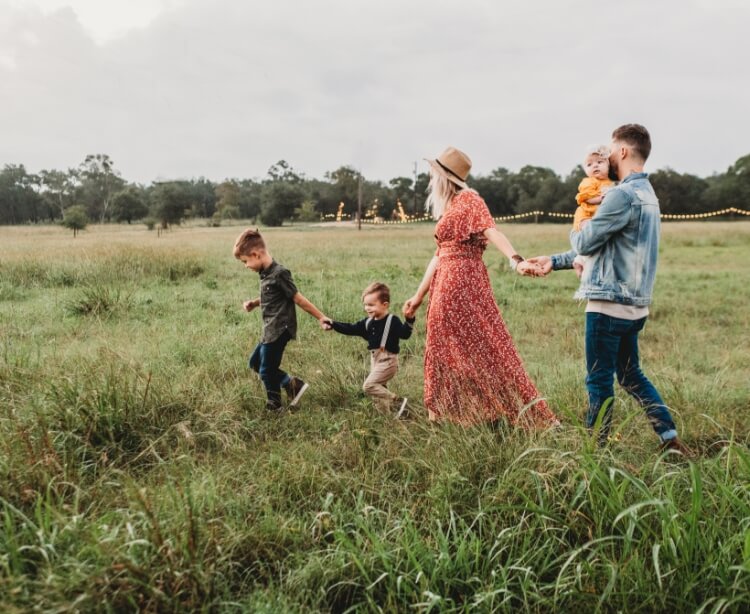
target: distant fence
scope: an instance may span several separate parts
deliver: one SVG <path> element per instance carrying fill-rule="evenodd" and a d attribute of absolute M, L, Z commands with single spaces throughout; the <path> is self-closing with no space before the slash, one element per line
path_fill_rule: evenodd
<path fill-rule="evenodd" d="M 661 220 L 690 220 L 705 219 L 719 216 L 736 214 L 742 216 L 750 216 L 750 211 L 733 207 L 715 211 L 693 214 L 661 214 Z M 536 223 L 543 217 L 571 219 L 575 218 L 573 213 L 566 213 L 542 211 L 532 211 L 518 214 L 494 217 L 494 221 L 503 222 L 534 218 Z M 400 225 L 428 221 L 432 221 L 432 217 L 428 215 L 412 216 L 402 220 L 384 220 L 376 218 L 363 218 L 361 223 L 375 225 Z M 323 216 L 323 221 L 356 221 L 349 213 L 340 216 L 332 215 Z"/>

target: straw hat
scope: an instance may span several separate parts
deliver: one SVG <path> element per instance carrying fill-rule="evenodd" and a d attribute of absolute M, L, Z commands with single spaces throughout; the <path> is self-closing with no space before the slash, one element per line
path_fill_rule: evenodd
<path fill-rule="evenodd" d="M 470 158 L 464 153 L 454 147 L 448 147 L 435 159 L 426 159 L 430 164 L 434 170 L 444 176 L 449 180 L 462 188 L 469 188 L 466 183 L 472 164 Z"/>

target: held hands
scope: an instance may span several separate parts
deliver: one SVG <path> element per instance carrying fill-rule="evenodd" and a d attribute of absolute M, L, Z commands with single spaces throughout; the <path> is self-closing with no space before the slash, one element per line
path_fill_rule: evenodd
<path fill-rule="evenodd" d="M 322 329 L 328 331 L 332 330 L 333 328 L 333 323 L 331 319 L 324 315 L 319 318 L 319 322 Z"/>
<path fill-rule="evenodd" d="M 537 264 L 528 260 L 524 260 L 516 264 L 515 271 L 519 274 L 525 276 L 543 277 L 546 274 L 541 267 Z"/>
<path fill-rule="evenodd" d="M 528 263 L 535 266 L 538 273 L 534 274 L 538 276 L 547 276 L 552 270 L 552 259 L 548 256 L 539 256 L 530 258 L 518 265 L 517 270 L 522 274 L 528 274 L 520 270 L 522 264 Z"/>
<path fill-rule="evenodd" d="M 415 295 L 406 301 L 403 307 L 403 313 L 405 317 L 410 318 L 416 317 L 415 316 L 416 311 L 422 303 L 422 299 Z"/>

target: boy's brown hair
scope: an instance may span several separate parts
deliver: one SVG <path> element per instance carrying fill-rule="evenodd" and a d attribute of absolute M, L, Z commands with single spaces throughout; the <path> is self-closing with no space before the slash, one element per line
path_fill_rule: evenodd
<path fill-rule="evenodd" d="M 249 228 L 244 231 L 241 234 L 237 239 L 234 246 L 233 253 L 235 258 L 239 259 L 242 255 L 249 256 L 251 252 L 255 250 L 260 251 L 265 251 L 266 247 L 265 242 L 258 229 L 251 229 Z"/>
<path fill-rule="evenodd" d="M 362 294 L 362 298 L 364 301 L 364 297 L 370 294 L 376 294 L 379 301 L 383 303 L 390 303 L 390 291 L 389 287 L 385 284 L 380 282 L 373 282 L 366 287 Z"/>
<path fill-rule="evenodd" d="M 613 140 L 620 141 L 627 143 L 644 162 L 648 159 L 651 151 L 651 141 L 649 132 L 645 127 L 639 124 L 626 124 L 619 127 L 613 131 L 612 136 Z"/>

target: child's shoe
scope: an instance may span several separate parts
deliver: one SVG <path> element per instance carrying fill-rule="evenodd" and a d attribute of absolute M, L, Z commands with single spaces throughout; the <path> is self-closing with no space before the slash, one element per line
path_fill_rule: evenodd
<path fill-rule="evenodd" d="M 281 412 L 283 408 L 280 394 L 269 393 L 266 405 L 266 410 L 277 413 Z"/>
<path fill-rule="evenodd" d="M 294 407 L 303 395 L 308 389 L 309 385 L 299 378 L 292 376 L 288 384 L 284 387 L 286 391 L 290 407 Z"/>
<path fill-rule="evenodd" d="M 659 447 L 659 452 L 665 452 L 669 451 L 676 452 L 682 455 L 686 458 L 693 458 L 695 455 L 693 451 L 680 440 L 676 437 L 662 442 Z"/>

